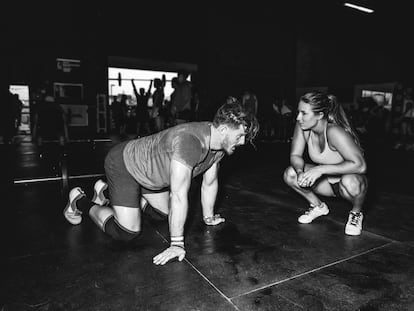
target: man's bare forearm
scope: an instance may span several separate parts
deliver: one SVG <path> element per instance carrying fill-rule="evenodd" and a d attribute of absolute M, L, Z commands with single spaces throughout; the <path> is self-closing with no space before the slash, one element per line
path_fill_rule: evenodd
<path fill-rule="evenodd" d="M 203 215 L 203 217 L 210 217 L 214 215 L 214 207 L 218 191 L 218 180 L 215 180 L 215 181 L 209 184 L 204 184 L 203 182 L 201 189 L 201 200 Z"/>
<path fill-rule="evenodd" d="M 170 236 L 183 236 L 184 232 L 184 227 L 187 215 L 188 207 L 188 201 L 187 194 L 175 193 L 177 194 L 171 193 L 170 203 L 169 222 Z"/>

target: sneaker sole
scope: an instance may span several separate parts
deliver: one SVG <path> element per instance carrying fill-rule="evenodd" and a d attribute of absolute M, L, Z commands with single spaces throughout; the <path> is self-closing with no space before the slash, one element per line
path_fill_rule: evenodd
<path fill-rule="evenodd" d="M 80 215 L 75 216 L 71 216 L 69 212 L 69 215 L 67 212 L 70 207 L 71 204 L 69 199 L 64 210 L 63 209 L 63 214 L 66 220 L 73 225 L 77 225 L 81 223 L 82 221 L 82 216 Z M 83 194 L 81 194 L 74 198 L 73 202 L 74 204 L 75 202 L 85 195 Z"/>
<path fill-rule="evenodd" d="M 63 214 L 67 221 L 73 225 L 77 225 L 81 223 L 82 221 L 82 217 L 81 215 L 77 216 L 70 216 L 66 213 L 67 211 L 70 207 L 70 203 L 67 203 L 67 204 L 63 212 Z"/>
<path fill-rule="evenodd" d="M 345 234 L 348 235 L 353 236 L 357 236 L 361 235 L 362 231 L 358 232 L 352 232 L 345 230 Z"/>
<path fill-rule="evenodd" d="M 99 204 L 99 203 L 95 201 L 102 195 L 104 198 L 103 191 L 104 191 L 108 188 L 108 184 L 107 186 L 106 182 L 104 186 L 99 192 L 98 194 L 94 189 L 94 194 L 92 200 L 92 202 L 98 205 L 100 205 L 102 206 L 110 202 L 109 201 L 106 197 L 105 200 L 101 203 L 103 204 Z"/>
<path fill-rule="evenodd" d="M 322 216 L 325 216 L 329 214 L 329 210 L 327 213 L 323 214 L 320 215 L 314 218 L 310 221 L 308 222 L 304 222 L 299 220 L 300 216 L 298 219 L 298 222 L 302 224 L 308 224 L 314 222 L 312 221 Z"/>

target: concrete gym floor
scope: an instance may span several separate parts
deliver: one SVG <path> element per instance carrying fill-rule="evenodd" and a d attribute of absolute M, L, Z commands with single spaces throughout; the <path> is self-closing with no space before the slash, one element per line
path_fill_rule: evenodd
<path fill-rule="evenodd" d="M 245 146 L 223 160 L 220 175 L 220 188 L 216 211 L 226 217 L 226 222 L 216 227 L 208 227 L 203 224 L 198 196 L 200 179 L 194 180 L 190 195 L 191 206 L 186 226 L 185 238 L 187 254 L 183 262 L 174 261 L 164 266 L 152 265 L 152 258 L 166 247 L 169 235 L 166 222 L 145 217 L 142 236 L 129 245 L 116 243 L 97 229 L 87 216 L 80 226 L 70 226 L 61 214 L 67 199 L 62 197 L 60 183 L 56 181 L 13 185 L 13 180 L 26 177 L 59 175 L 56 148 L 47 147 L 43 158 L 39 159 L 36 148 L 28 142 L 12 146 L 0 145 L 3 187 L 2 235 L 0 302 L 2 310 L 268 310 L 414 310 L 414 195 L 412 183 L 407 176 L 412 176 L 414 170 L 413 153 L 376 148 L 367 150 L 370 184 L 362 236 L 354 237 L 344 235 L 344 227 L 349 209 L 348 203 L 340 199 L 325 198 L 332 213 L 307 225 L 298 224 L 297 218 L 307 207 L 306 202 L 283 183 L 282 174 L 289 161 L 289 144 L 257 142 L 256 148 Z M 69 175 L 102 173 L 102 160 L 113 143 L 98 143 L 93 149 L 90 144 L 69 144 Z M 69 186 L 81 185 L 89 195 L 96 178 L 70 179 Z"/>

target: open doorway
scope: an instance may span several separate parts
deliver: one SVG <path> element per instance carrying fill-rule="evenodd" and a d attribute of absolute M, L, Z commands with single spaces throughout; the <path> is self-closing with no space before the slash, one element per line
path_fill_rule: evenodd
<path fill-rule="evenodd" d="M 151 80 L 157 78 L 161 79 L 164 74 L 167 82 L 164 87 L 165 100 L 169 100 L 173 90 L 171 83 L 172 78 L 176 77 L 178 73 L 172 72 L 151 70 L 129 69 L 112 67 L 108 67 L 108 94 L 111 102 L 113 98 L 122 95 L 127 95 L 128 99 L 128 104 L 134 105 L 135 101 L 133 89 L 131 81 L 133 79 L 137 89 L 142 88 L 148 90 Z M 150 91 L 152 94 L 155 89 L 153 84 Z M 187 79 L 191 80 L 191 73 Z"/>
<path fill-rule="evenodd" d="M 177 77 L 177 72 L 173 72 L 161 70 L 155 70 L 133 69 L 114 67 L 108 67 L 108 94 L 110 110 L 109 109 L 110 125 L 110 129 L 116 132 L 131 134 L 132 133 L 139 133 L 137 126 L 137 121 L 139 117 L 136 110 L 137 104 L 137 98 L 134 92 L 134 84 L 137 91 L 144 90 L 143 94 L 149 94 L 146 103 L 146 111 L 140 115 L 147 114 L 151 116 L 148 122 L 148 126 L 145 131 L 149 133 L 163 129 L 171 124 L 163 117 L 161 121 L 152 115 L 153 99 L 153 95 L 156 90 L 155 80 L 164 81 L 162 88 L 164 95 L 162 106 L 165 111 L 171 102 L 171 96 L 174 91 L 172 84 L 172 80 Z M 122 122 L 118 121 L 119 117 L 118 106 L 112 106 L 125 100 L 126 110 L 125 115 Z M 187 80 L 191 82 L 191 73 L 188 73 Z M 118 123 L 122 123 L 122 129 Z"/>
<path fill-rule="evenodd" d="M 107 119 L 108 129 L 113 133 L 123 135 L 130 134 L 141 136 L 145 133 L 152 133 L 166 128 L 174 124 L 174 120 L 171 116 L 170 110 L 171 102 L 171 96 L 175 90 L 172 84 L 172 80 L 177 78 L 179 72 L 185 72 L 187 75 L 186 79 L 191 86 L 194 82 L 193 79 L 198 69 L 196 64 L 145 59 L 141 59 L 113 56 L 108 56 L 108 98 L 107 102 L 108 108 Z M 153 103 L 154 98 L 157 101 L 155 107 Z M 163 92 L 163 98 L 161 103 L 160 96 Z M 133 83 L 135 86 L 137 93 L 134 92 Z M 137 97 L 140 104 L 137 106 Z"/>
<path fill-rule="evenodd" d="M 16 126 L 18 135 L 27 135 L 31 134 L 30 117 L 29 93 L 29 85 L 9 85 L 9 91 L 15 96 L 16 100 L 21 101 L 18 104 L 17 111 Z"/>

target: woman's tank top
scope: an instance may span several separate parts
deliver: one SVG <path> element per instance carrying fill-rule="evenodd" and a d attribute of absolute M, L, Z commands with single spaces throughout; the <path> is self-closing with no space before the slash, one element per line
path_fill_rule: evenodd
<path fill-rule="evenodd" d="M 324 138 L 325 142 L 323 151 L 319 151 L 318 144 L 319 146 L 319 142 L 313 131 L 310 131 L 309 137 L 307 141 L 308 151 L 310 159 L 314 162 L 318 164 L 338 164 L 344 161 L 344 159 L 338 151 L 332 150 L 329 146 L 327 139 L 327 125 L 324 132 Z M 341 177 L 335 176 L 328 176 L 328 180 L 331 184 L 339 181 Z"/>

